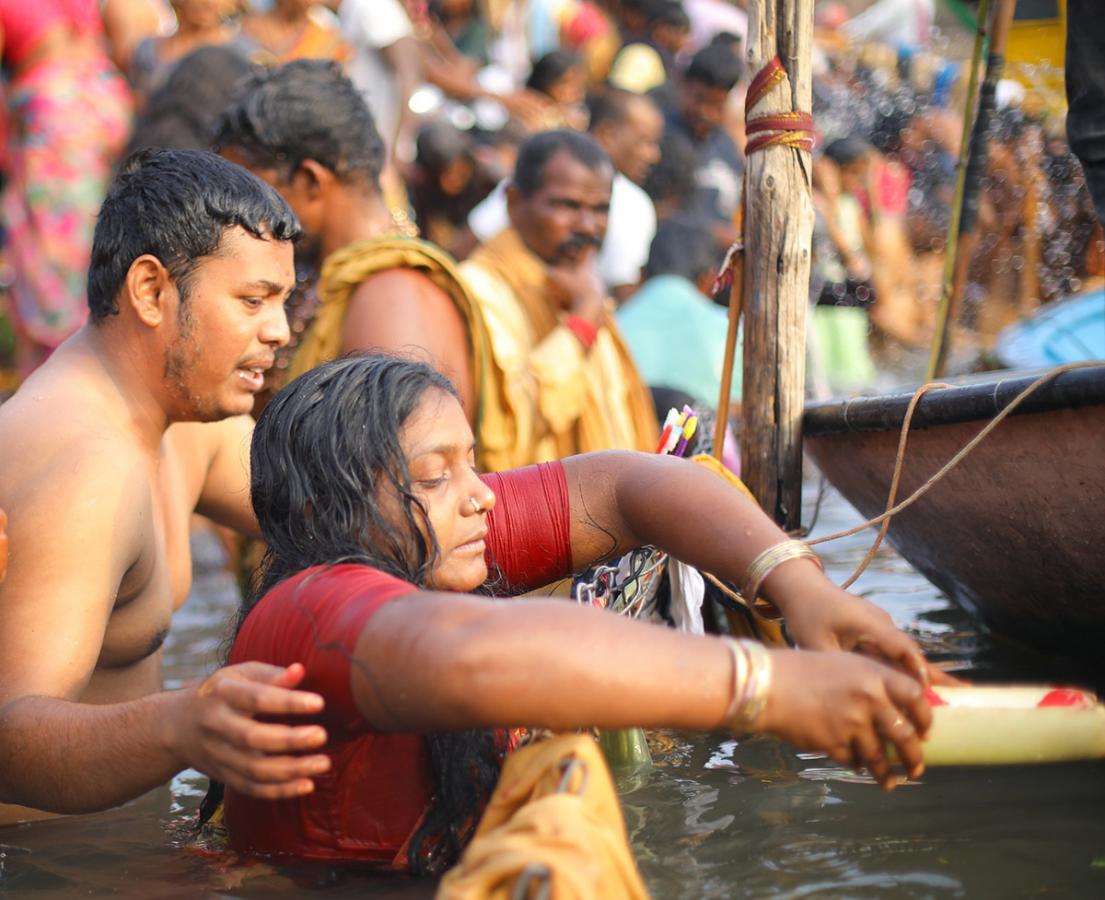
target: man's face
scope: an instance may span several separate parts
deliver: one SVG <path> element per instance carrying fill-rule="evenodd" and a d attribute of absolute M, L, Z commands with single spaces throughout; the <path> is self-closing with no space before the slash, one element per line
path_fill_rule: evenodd
<path fill-rule="evenodd" d="M 591 254 L 600 247 L 606 231 L 613 177 L 612 168 L 604 165 L 593 171 L 564 150 L 552 156 L 543 168 L 543 183 L 530 197 L 524 197 L 513 185 L 508 192 L 508 205 L 511 222 L 531 251 L 547 263 L 554 265 L 573 264 Z"/>
<path fill-rule="evenodd" d="M 174 419 L 212 421 L 252 411 L 255 395 L 264 384 L 264 372 L 272 366 L 276 349 L 286 344 L 290 335 L 283 304 L 295 284 L 291 242 L 258 239 L 239 227 L 225 230 L 216 255 L 202 259 L 192 274 L 186 300 L 177 307 L 175 317 L 166 323 L 168 330 L 164 376 L 174 404 Z"/>
<path fill-rule="evenodd" d="M 697 80 L 689 80 L 684 83 L 682 94 L 682 109 L 684 120 L 695 141 L 702 141 L 709 137 L 722 123 L 729 92 L 722 87 L 713 87 Z"/>
<path fill-rule="evenodd" d="M 624 121 L 609 129 L 604 129 L 602 143 L 612 159 L 618 171 L 637 184 L 643 184 L 652 168 L 660 160 L 660 142 L 663 135 L 664 123 L 663 118 L 653 101 L 641 96 L 628 104 Z"/>

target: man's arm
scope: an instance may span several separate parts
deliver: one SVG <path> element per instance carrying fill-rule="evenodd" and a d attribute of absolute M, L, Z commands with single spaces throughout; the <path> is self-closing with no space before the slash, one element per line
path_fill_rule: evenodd
<path fill-rule="evenodd" d="M 250 444 L 254 422 L 250 416 L 238 416 L 215 423 L 188 423 L 172 426 L 171 437 L 185 457 L 194 460 L 208 460 L 195 511 L 218 523 L 248 536 L 260 538 L 261 532 L 252 506 L 250 494 Z"/>
<path fill-rule="evenodd" d="M 122 583 L 131 569 L 146 564 L 141 552 L 153 515 L 148 486 L 137 459 L 60 458 L 59 454 L 19 481 L 9 478 L 2 497 L 10 515 L 10 568 L 0 590 L 0 801 L 58 812 L 74 813 L 106 808 L 134 797 L 188 766 L 262 796 L 290 796 L 308 789 L 305 779 L 319 772 L 320 758 L 282 755 L 320 746 L 326 738 L 322 728 L 263 725 L 253 720 L 255 713 L 317 712 L 322 704 L 318 696 L 289 691 L 303 673 L 263 667 L 223 669 L 198 688 L 100 706 L 80 702 L 106 652 L 104 641 Z M 133 697 L 157 687 L 157 656 L 134 661 L 134 680 L 123 695 Z M 126 648 L 127 606 L 119 607 L 114 651 L 141 656 L 142 649 Z M 172 599 L 166 595 L 152 614 L 169 623 Z"/>
<path fill-rule="evenodd" d="M 397 268 L 381 272 L 366 279 L 353 293 L 343 326 L 342 353 L 370 349 L 413 355 L 428 362 L 452 380 L 457 389 L 469 422 L 474 424 L 476 408 L 475 387 L 472 383 L 471 341 L 466 324 L 452 299 L 427 277 L 413 270 Z"/>
<path fill-rule="evenodd" d="M 57 697 L 25 695 L 0 706 L 0 801 L 56 813 L 75 814 L 99 811 L 124 803 L 170 780 L 177 772 L 191 766 L 242 792 L 269 799 L 299 796 L 313 791 L 311 777 L 329 770 L 329 758 L 324 755 L 292 756 L 323 746 L 327 733 L 319 726 L 291 727 L 258 723 L 253 715 L 297 715 L 319 713 L 324 703 L 319 695 L 291 690 L 305 675 L 301 665 L 285 668 L 248 663 L 219 670 L 198 688 L 156 693 L 134 701 L 105 705 L 89 705 Z"/>

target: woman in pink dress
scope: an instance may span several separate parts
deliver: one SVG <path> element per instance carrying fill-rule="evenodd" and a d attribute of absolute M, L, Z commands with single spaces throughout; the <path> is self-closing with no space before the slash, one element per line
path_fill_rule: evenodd
<path fill-rule="evenodd" d="M 24 375 L 33 369 L 61 342 L 83 324 L 87 316 L 85 285 L 95 219 L 117 156 L 127 139 L 131 112 L 129 91 L 107 56 L 97 0 L 0 0 L 0 54 L 6 78 L 7 122 L 6 186 L 0 201 L 8 259 L 16 275 L 11 291 L 17 336 L 17 364 Z"/>

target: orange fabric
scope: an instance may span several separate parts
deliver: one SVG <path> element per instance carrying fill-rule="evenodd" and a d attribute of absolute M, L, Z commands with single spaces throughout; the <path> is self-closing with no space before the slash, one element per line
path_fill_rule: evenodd
<path fill-rule="evenodd" d="M 625 826 L 614 786 L 601 752 L 590 735 L 565 735 L 527 747 L 510 756 L 476 833 L 458 865 L 445 876 L 438 888 L 437 900 L 506 900 L 518 896 L 540 896 L 555 900 L 582 900 L 601 897 L 605 900 L 640 900 L 648 895 L 628 845 Z M 547 885 L 547 893 L 540 893 L 540 884 Z"/>

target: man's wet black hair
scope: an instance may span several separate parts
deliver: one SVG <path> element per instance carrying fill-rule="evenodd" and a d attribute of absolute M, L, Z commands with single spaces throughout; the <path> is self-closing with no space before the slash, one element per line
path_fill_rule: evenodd
<path fill-rule="evenodd" d="M 530 197 L 541 188 L 544 182 L 544 170 L 547 163 L 558 153 L 564 152 L 593 172 L 606 167 L 613 173 L 613 164 L 608 154 L 591 136 L 572 130 L 563 129 L 537 133 L 523 142 L 519 148 L 512 182 L 525 197 Z"/>
<path fill-rule="evenodd" d="M 223 112 L 215 127 L 215 146 L 222 151 L 232 149 L 241 154 L 247 164 L 255 169 L 276 169 L 284 179 L 293 175 L 303 161 L 311 158 L 343 179 L 363 179 L 377 188 L 385 159 L 385 147 L 363 96 L 335 62 L 313 59 L 292 61 L 276 69 L 260 73 L 243 83 L 233 102 Z"/>
<path fill-rule="evenodd" d="M 180 294 L 182 304 L 187 301 L 192 276 L 201 259 L 218 254 L 225 230 L 238 226 L 258 239 L 292 241 L 301 233 L 296 217 L 278 192 L 244 169 L 204 150 L 141 150 L 127 159 L 112 183 L 100 211 L 94 234 L 88 277 L 88 300 L 91 321 L 98 323 L 119 312 L 117 297 L 132 264 L 140 255 L 153 255 L 166 267 Z"/>
<path fill-rule="evenodd" d="M 661 221 L 651 245 L 648 260 L 645 267 L 645 278 L 651 278 L 661 275 L 677 275 L 693 282 L 705 275 L 716 274 L 724 258 L 724 251 L 708 223 L 692 216 L 676 215 Z"/>
<path fill-rule="evenodd" d="M 430 391 L 457 398 L 454 386 L 427 364 L 391 355 L 363 353 L 324 364 L 295 379 L 268 404 L 258 419 L 251 443 L 251 500 L 268 548 L 254 592 L 242 602 L 235 635 L 259 598 L 288 577 L 316 565 L 362 563 L 424 588 L 440 553 L 426 509 L 414 493 L 401 438 L 402 427 Z M 411 842 L 408 862 L 416 874 L 438 874 L 453 863 L 470 837 L 497 780 L 503 747 L 496 731 L 474 730 L 425 736 L 432 780 L 431 805 Z M 400 522 L 380 510 L 379 498 L 390 491 L 399 498 Z"/>
<path fill-rule="evenodd" d="M 722 43 L 713 43 L 696 52 L 684 76 L 686 81 L 695 81 L 712 88 L 719 88 L 729 91 L 737 84 L 741 77 L 743 70 L 741 58 L 727 45 Z"/>

